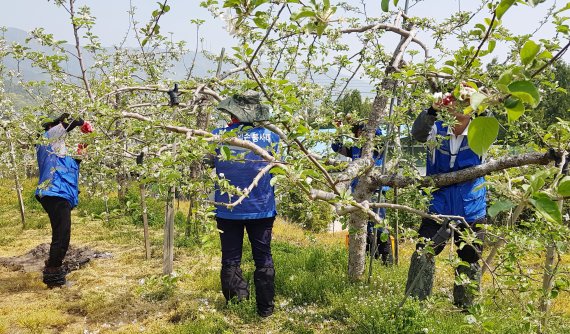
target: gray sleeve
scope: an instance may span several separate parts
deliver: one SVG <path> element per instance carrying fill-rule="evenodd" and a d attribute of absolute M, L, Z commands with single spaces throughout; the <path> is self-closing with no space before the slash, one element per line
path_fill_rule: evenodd
<path fill-rule="evenodd" d="M 413 138 L 418 141 L 423 143 L 427 141 L 432 130 L 434 124 L 436 120 L 436 115 L 432 113 L 428 113 L 429 109 L 424 109 L 418 116 L 414 122 L 412 128 L 411 133 Z"/>

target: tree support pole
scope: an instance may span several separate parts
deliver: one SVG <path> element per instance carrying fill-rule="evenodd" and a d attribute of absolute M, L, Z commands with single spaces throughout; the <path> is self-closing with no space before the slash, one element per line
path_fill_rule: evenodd
<path fill-rule="evenodd" d="M 174 201 L 175 187 L 176 186 L 172 185 L 168 192 L 166 204 L 165 216 L 164 235 L 163 258 L 163 274 L 170 275 L 173 271 L 174 242 Z M 176 155 L 176 142 L 174 142 L 173 149 L 173 157 L 177 156 Z"/>
<path fill-rule="evenodd" d="M 145 257 L 148 261 L 151 257 L 151 250 L 150 246 L 149 233 L 148 218 L 146 200 L 146 190 L 144 184 L 140 183 L 139 187 L 140 189 L 140 198 L 142 211 L 143 227 L 144 235 Z"/>
<path fill-rule="evenodd" d="M 18 173 L 16 167 L 16 155 L 14 145 L 11 139 L 10 133 L 7 130 L 6 135 L 9 143 L 10 149 L 10 157 L 14 175 L 15 186 L 17 194 L 19 205 L 19 209 L 21 217 L 22 226 L 24 229 L 26 225 L 25 216 L 25 210 L 22 193 L 22 188 Z"/>
<path fill-rule="evenodd" d="M 395 235 L 394 236 L 395 240 L 394 245 L 394 263 L 396 266 L 399 265 L 399 217 L 398 210 L 396 210 L 395 213 L 396 217 L 394 230 Z M 395 204 L 398 204 L 398 188 L 394 188 L 394 200 Z"/>

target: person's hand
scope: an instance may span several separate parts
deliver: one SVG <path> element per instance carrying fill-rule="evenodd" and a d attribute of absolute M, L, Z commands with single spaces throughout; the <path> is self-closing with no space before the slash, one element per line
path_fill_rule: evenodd
<path fill-rule="evenodd" d="M 441 93 L 437 93 L 433 95 L 435 99 L 432 105 L 432 108 L 438 111 L 447 110 L 453 110 L 456 104 L 456 100 L 454 96 L 450 93 L 443 94 Z"/>
<path fill-rule="evenodd" d="M 87 150 L 88 144 L 86 143 L 79 143 L 77 147 L 77 154 L 80 155 L 84 155 L 86 152 L 86 148 Z"/>
<path fill-rule="evenodd" d="M 80 127 L 80 131 L 85 134 L 93 132 L 93 128 L 92 126 L 89 122 L 85 121 L 84 120 L 84 124 Z"/>

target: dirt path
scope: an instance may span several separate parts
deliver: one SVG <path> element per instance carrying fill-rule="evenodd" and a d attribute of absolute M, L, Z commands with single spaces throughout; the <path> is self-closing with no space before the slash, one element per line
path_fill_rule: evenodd
<path fill-rule="evenodd" d="M 0 258 L 0 265 L 7 267 L 13 271 L 32 272 L 42 271 L 44 265 L 44 261 L 48 258 L 49 248 L 49 243 L 42 243 L 25 254 L 18 256 Z M 66 255 L 63 265 L 67 270 L 68 272 L 80 269 L 83 266 L 93 259 L 102 258 L 108 258 L 113 257 L 111 253 L 93 250 L 88 247 L 76 247 L 71 245 Z"/>

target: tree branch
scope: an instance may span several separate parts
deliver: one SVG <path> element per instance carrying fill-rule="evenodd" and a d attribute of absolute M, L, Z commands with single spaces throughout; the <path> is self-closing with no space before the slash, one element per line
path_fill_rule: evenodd
<path fill-rule="evenodd" d="M 550 152 L 543 153 L 539 152 L 534 152 L 513 156 L 509 156 L 487 162 L 483 164 L 458 171 L 425 177 L 419 180 L 411 177 L 396 175 L 382 175 L 377 171 L 373 171 L 369 176 L 371 180 L 370 189 L 376 189 L 382 185 L 401 188 L 415 184 L 421 186 L 434 186 L 438 188 L 471 180 L 498 171 L 510 168 L 528 165 L 545 165 L 554 160 L 562 153 L 558 152 L 554 154 Z"/>
<path fill-rule="evenodd" d="M 464 70 L 465 71 L 470 68 L 470 67 L 475 60 L 478 56 L 482 47 L 488 38 L 490 34 L 490 33 L 493 29 L 493 25 L 495 21 L 496 17 L 496 9 L 495 11 L 494 9 L 492 18 L 488 28 L 485 35 L 483 39 L 479 45 L 475 53 L 465 67 Z"/>
<path fill-rule="evenodd" d="M 69 0 L 70 5 L 69 10 L 71 18 L 72 23 L 75 42 L 75 46 L 77 54 L 77 57 L 82 75 L 81 77 L 90 100 L 92 103 L 95 100 L 88 80 L 86 76 L 86 69 L 83 61 L 79 36 L 78 32 L 80 27 L 76 24 L 75 19 L 74 4 L 75 0 Z"/>
<path fill-rule="evenodd" d="M 240 139 L 235 137 L 226 137 L 218 135 L 215 135 L 207 131 L 192 129 L 186 127 L 169 125 L 158 124 L 159 127 L 171 132 L 185 134 L 187 139 L 199 137 L 209 142 L 218 142 L 248 149 L 265 160 L 281 167 L 287 168 L 285 164 L 282 163 L 274 157 L 267 151 L 261 147 L 249 141 Z M 156 123 L 156 121 L 150 118 L 137 113 L 127 112 L 124 111 L 120 113 L 122 117 L 135 119 L 147 122 Z"/>

